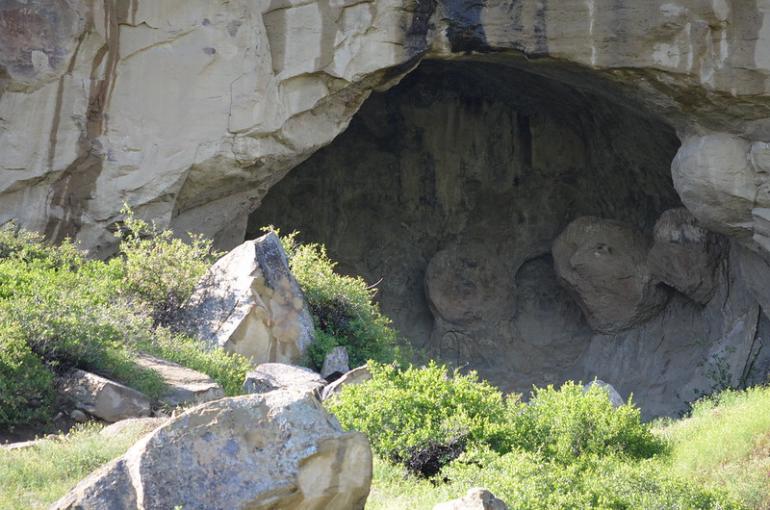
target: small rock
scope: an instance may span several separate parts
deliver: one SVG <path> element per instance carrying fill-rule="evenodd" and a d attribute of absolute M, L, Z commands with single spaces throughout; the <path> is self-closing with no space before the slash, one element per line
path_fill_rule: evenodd
<path fill-rule="evenodd" d="M 372 474 L 372 452 L 366 436 L 357 432 L 344 432 L 337 421 L 311 396 L 296 391 L 284 390 L 212 401 L 190 409 L 157 429 L 134 445 L 126 454 L 91 474 L 50 508 L 61 510 L 137 509 L 170 509 L 178 507 L 191 510 L 260 508 L 317 510 L 330 509 L 363 510 L 369 492 Z"/>
<path fill-rule="evenodd" d="M 597 386 L 607 392 L 610 401 L 613 407 L 617 408 L 623 406 L 625 402 L 618 392 L 617 392 L 613 386 L 601 380 L 596 379 L 596 380 L 584 385 L 584 391 L 588 391 L 592 386 Z"/>
<path fill-rule="evenodd" d="M 349 358 L 347 350 L 344 346 L 339 346 L 332 349 L 326 356 L 324 360 L 321 372 L 321 375 L 324 379 L 337 378 L 350 371 L 349 362 Z"/>
<path fill-rule="evenodd" d="M 334 396 L 339 394 L 342 389 L 346 385 L 353 385 L 360 384 L 366 381 L 371 380 L 372 376 L 367 366 L 363 365 L 348 372 L 344 375 L 333 382 L 324 387 L 322 393 L 322 400 L 326 400 Z"/>
<path fill-rule="evenodd" d="M 42 439 L 37 439 L 0 445 L 0 449 L 7 451 L 24 450 L 36 446 L 47 439 L 40 438 Z"/>
<path fill-rule="evenodd" d="M 128 418 L 149 416 L 151 410 L 149 399 L 138 391 L 100 376 L 81 370 L 73 370 L 61 378 L 56 383 L 61 394 L 72 401 L 73 405 L 78 409 L 108 422 L 114 422 Z"/>
<path fill-rule="evenodd" d="M 152 370 L 159 374 L 166 384 L 168 388 L 167 392 L 160 398 L 161 402 L 172 407 L 187 403 L 201 403 L 225 397 L 222 387 L 207 375 L 171 362 L 154 357 L 147 354 L 140 353 L 135 360 L 138 365 Z"/>
<path fill-rule="evenodd" d="M 82 411 L 78 409 L 75 409 L 69 413 L 70 417 L 71 418 L 77 422 L 81 422 L 79 423 L 85 422 L 88 420 L 88 416 Z"/>
<path fill-rule="evenodd" d="M 278 363 L 265 363 L 256 367 L 256 369 L 248 373 L 244 382 L 243 388 L 246 393 L 262 394 L 281 389 L 297 390 L 305 394 L 310 393 L 318 397 L 322 388 L 326 385 L 326 381 L 318 373 L 306 368 Z"/>
<path fill-rule="evenodd" d="M 433 510 L 509 510 L 504 502 L 493 495 L 490 491 L 480 488 L 471 488 L 463 498 L 450 501 L 434 506 Z"/>

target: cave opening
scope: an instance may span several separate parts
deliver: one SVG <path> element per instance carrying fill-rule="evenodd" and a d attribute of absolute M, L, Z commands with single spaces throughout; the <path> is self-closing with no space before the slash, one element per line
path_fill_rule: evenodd
<path fill-rule="evenodd" d="M 649 236 L 663 211 L 682 206 L 671 180 L 670 165 L 680 144 L 674 129 L 656 117 L 590 90 L 497 62 L 459 61 L 426 61 L 390 90 L 372 94 L 351 122 L 347 130 L 292 171 L 271 189 L 249 220 L 247 238 L 257 237 L 260 226 L 272 224 L 284 231 L 300 230 L 302 242 L 323 242 L 343 273 L 361 275 L 369 283 L 379 282 L 377 299 L 400 333 L 417 348 L 452 365 L 473 369 L 506 391 L 527 392 L 533 385 L 558 384 L 568 379 L 610 378 L 623 395 L 640 391 L 634 380 L 651 377 L 645 367 L 613 366 L 620 362 L 632 365 L 641 335 L 626 332 L 612 352 L 595 344 L 608 336 L 592 329 L 579 305 L 556 276 L 552 254 L 554 239 L 576 218 L 587 216 L 617 220 Z M 636 356 L 638 363 L 653 363 L 648 356 Z M 652 403 L 648 414 L 663 414 Z M 635 375 L 616 380 L 627 369 Z"/>

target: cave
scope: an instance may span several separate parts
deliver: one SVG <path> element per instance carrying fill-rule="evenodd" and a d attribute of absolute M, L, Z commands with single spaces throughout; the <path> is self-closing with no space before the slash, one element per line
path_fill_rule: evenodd
<path fill-rule="evenodd" d="M 710 304 L 698 303 L 665 284 L 665 309 L 654 317 L 621 331 L 595 331 L 574 297 L 556 275 L 552 253 L 553 242 L 572 221 L 585 216 L 616 220 L 651 240 L 656 222 L 664 211 L 682 206 L 671 178 L 671 163 L 680 144 L 674 129 L 652 113 L 636 106 L 610 87 L 585 87 L 580 80 L 560 79 L 529 69 L 491 61 L 426 61 L 389 90 L 372 94 L 341 135 L 303 162 L 273 187 L 249 218 L 247 238 L 257 237 L 263 225 L 275 225 L 285 232 L 300 231 L 300 241 L 324 243 L 342 273 L 360 275 L 377 289 L 377 299 L 402 336 L 421 352 L 462 369 L 472 369 L 507 392 L 528 393 L 532 386 L 598 378 L 613 384 L 625 399 L 632 393 L 647 417 L 680 412 L 688 402 L 709 388 L 714 353 L 724 352 L 724 342 L 733 342 L 743 359 L 749 338 L 726 338 L 724 333 L 739 317 L 713 311 L 717 300 L 728 300 L 731 270 L 726 259 L 719 267 L 720 290 Z"/>

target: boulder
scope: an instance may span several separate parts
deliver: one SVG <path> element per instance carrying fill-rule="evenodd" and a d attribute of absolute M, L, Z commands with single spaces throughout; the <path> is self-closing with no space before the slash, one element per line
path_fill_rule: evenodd
<path fill-rule="evenodd" d="M 118 436 L 122 434 L 126 431 L 141 431 L 147 434 L 167 421 L 165 418 L 149 417 L 144 418 L 131 418 L 119 421 L 103 428 L 99 433 L 102 437 L 110 438 Z"/>
<path fill-rule="evenodd" d="M 664 289 L 658 286 L 647 265 L 649 243 L 642 234 L 620 222 L 592 217 L 581 217 L 572 222 L 554 241 L 552 250 L 555 269 L 562 284 L 573 293 L 584 312 L 588 322 L 595 331 L 609 333 L 620 331 L 641 323 L 657 314 L 666 304 L 668 295 Z"/>
<path fill-rule="evenodd" d="M 348 353 L 346 348 L 342 346 L 339 346 L 332 349 L 326 356 L 322 366 L 321 375 L 325 380 L 333 377 L 338 377 L 350 371 Z"/>
<path fill-rule="evenodd" d="M 95 374 L 80 370 L 73 370 L 59 379 L 57 383 L 59 391 L 65 398 L 69 399 L 75 408 L 88 413 L 100 419 L 110 422 L 114 422 L 129 418 L 149 416 L 151 411 L 151 402 L 145 395 L 138 391 Z"/>
<path fill-rule="evenodd" d="M 322 388 L 327 384 L 326 380 L 314 371 L 306 368 L 276 363 L 263 363 L 248 373 L 242 387 L 246 393 L 261 394 L 281 389 L 288 389 L 314 395 L 318 397 Z"/>
<path fill-rule="evenodd" d="M 299 362 L 314 339 L 314 327 L 304 295 L 289 269 L 287 257 L 276 234 L 269 233 L 257 239 L 246 241 L 216 262 L 203 277 L 182 310 L 181 321 L 185 328 L 212 346 L 244 355 L 255 363 L 275 362 L 295 364 Z"/>
<path fill-rule="evenodd" d="M 227 398 L 203 404 L 189 410 L 157 429 L 134 445 L 126 454 L 93 473 L 50 508 L 87 510 L 168 509 L 179 507 L 189 510 L 267 508 L 279 510 L 363 509 L 370 489 L 372 470 L 372 453 L 366 436 L 357 432 L 343 432 L 335 418 L 327 414 L 315 398 L 296 391 L 276 391 L 265 394 Z"/>
<path fill-rule="evenodd" d="M 586 392 L 591 388 L 595 386 L 600 388 L 606 392 L 613 407 L 617 408 L 622 406 L 626 403 L 620 395 L 613 386 L 605 382 L 598 379 L 596 379 L 589 383 L 584 385 L 583 389 Z"/>
<path fill-rule="evenodd" d="M 495 497 L 490 491 L 480 488 L 471 488 L 464 497 L 454 500 L 442 503 L 434 506 L 432 510 L 508 510 L 507 505 L 501 500 Z"/>
<path fill-rule="evenodd" d="M 700 225 L 694 216 L 685 207 L 665 211 L 657 221 L 654 230 L 654 243 L 648 255 L 648 265 L 654 277 L 667 284 L 699 303 L 704 304 L 711 299 L 718 283 L 718 268 L 727 246 L 722 237 L 709 231 Z"/>
<path fill-rule="evenodd" d="M 182 366 L 141 352 L 135 359 L 136 363 L 145 368 L 153 370 L 161 376 L 168 389 L 160 398 L 161 403 L 171 406 L 177 406 L 181 404 L 200 403 L 223 398 L 225 394 L 221 386 L 208 376 L 197 371 Z"/>
<path fill-rule="evenodd" d="M 360 384 L 369 380 L 371 380 L 372 376 L 368 366 L 364 365 L 348 372 L 333 382 L 324 387 L 321 396 L 322 400 L 324 401 L 334 396 L 339 394 L 344 386 Z"/>

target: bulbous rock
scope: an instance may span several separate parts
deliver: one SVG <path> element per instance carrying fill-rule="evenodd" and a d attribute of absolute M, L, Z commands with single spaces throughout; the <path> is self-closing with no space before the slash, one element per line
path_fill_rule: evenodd
<path fill-rule="evenodd" d="M 647 255 L 650 247 L 643 235 L 620 222 L 592 217 L 581 217 L 569 224 L 554 242 L 552 250 L 555 269 L 562 284 L 574 294 L 593 330 L 605 333 L 617 332 L 638 324 L 655 315 L 664 307 L 668 298 L 666 291 L 658 286 L 647 266 Z"/>

